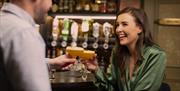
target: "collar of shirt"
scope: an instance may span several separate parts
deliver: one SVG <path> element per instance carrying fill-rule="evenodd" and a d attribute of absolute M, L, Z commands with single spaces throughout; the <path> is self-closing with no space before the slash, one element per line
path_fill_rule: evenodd
<path fill-rule="evenodd" d="M 22 19 L 23 19 L 28 22 L 34 27 L 36 26 L 34 25 L 36 25 L 34 20 L 33 20 L 32 16 L 29 15 L 31 14 L 29 14 L 24 10 L 16 5 L 11 3 L 4 3 L 4 4 L 1 9 L 1 10 L 5 12 L 9 12 L 21 18 Z"/>

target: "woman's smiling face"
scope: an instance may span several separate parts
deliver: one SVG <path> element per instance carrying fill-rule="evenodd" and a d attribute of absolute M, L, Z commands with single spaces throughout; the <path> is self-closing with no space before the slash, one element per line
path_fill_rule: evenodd
<path fill-rule="evenodd" d="M 116 35 L 118 36 L 120 45 L 123 45 L 128 46 L 134 44 L 132 45 L 136 44 L 137 41 L 139 36 L 138 37 L 139 32 L 140 34 L 142 30 L 141 27 L 140 27 L 136 24 L 135 19 L 130 13 L 125 13 L 118 15 L 116 23 Z"/>

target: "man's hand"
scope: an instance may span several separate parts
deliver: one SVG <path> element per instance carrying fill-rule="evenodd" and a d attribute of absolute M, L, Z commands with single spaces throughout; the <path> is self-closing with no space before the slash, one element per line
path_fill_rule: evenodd
<path fill-rule="evenodd" d="M 59 56 L 55 58 L 49 60 L 49 64 L 57 67 L 57 68 L 64 69 L 68 69 L 71 65 L 75 63 L 76 59 L 71 57 L 72 56 L 66 55 L 62 55 L 60 56 Z"/>

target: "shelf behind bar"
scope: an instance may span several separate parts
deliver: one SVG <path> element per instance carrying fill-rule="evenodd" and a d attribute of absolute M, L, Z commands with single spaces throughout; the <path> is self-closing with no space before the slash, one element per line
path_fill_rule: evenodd
<path fill-rule="evenodd" d="M 73 14 L 70 15 L 66 14 L 68 15 L 62 14 L 64 15 L 56 15 L 55 18 L 64 18 L 77 19 L 94 19 L 103 20 L 101 19 L 110 20 L 115 20 L 116 19 L 116 15 L 112 14 L 108 15 L 71 15 Z"/>

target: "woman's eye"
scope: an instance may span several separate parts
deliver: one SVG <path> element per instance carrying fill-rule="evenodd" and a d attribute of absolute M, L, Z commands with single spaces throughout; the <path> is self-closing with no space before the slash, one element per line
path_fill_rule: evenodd
<path fill-rule="evenodd" d="M 127 26 L 129 24 L 125 23 L 122 23 L 123 26 Z"/>
<path fill-rule="evenodd" d="M 115 25 L 116 27 L 119 26 L 119 23 L 116 23 Z"/>

